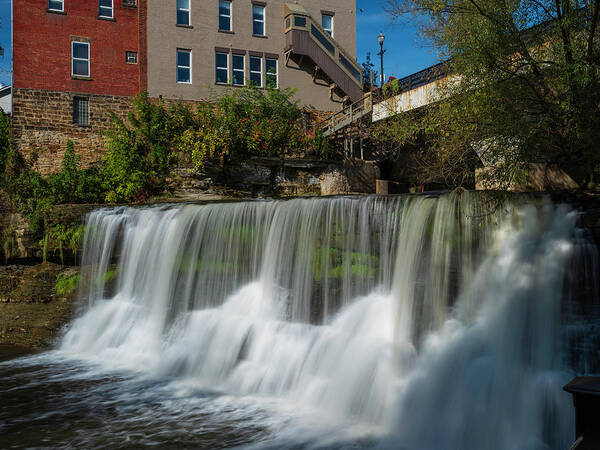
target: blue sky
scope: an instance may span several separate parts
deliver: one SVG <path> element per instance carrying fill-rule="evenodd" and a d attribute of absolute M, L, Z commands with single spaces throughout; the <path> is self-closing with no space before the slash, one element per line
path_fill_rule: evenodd
<path fill-rule="evenodd" d="M 384 8 L 385 0 L 357 0 L 357 54 L 360 64 L 366 60 L 366 53 L 370 52 L 376 66 L 375 70 L 379 72 L 380 62 L 378 55 L 379 49 L 377 37 L 381 31 L 386 36 L 383 48 L 387 50 L 384 56 L 384 73 L 386 77 L 393 76 L 400 78 L 419 71 L 437 62 L 437 57 L 428 48 L 424 47 L 420 41 L 415 24 L 408 20 L 403 20 L 401 24 L 393 24 L 390 15 L 385 12 Z"/>
<path fill-rule="evenodd" d="M 385 0 L 357 0 L 357 55 L 360 63 L 365 61 L 367 52 L 371 52 L 371 57 L 374 61 L 378 71 L 379 64 L 377 35 L 382 31 L 386 37 L 384 47 L 387 51 L 384 58 L 384 70 L 386 77 L 393 76 L 399 78 L 409 75 L 437 62 L 437 57 L 421 45 L 415 28 L 410 22 L 398 26 L 391 23 L 390 16 L 385 13 L 383 6 Z M 11 58 L 10 31 L 10 0 L 0 0 L 0 44 L 4 49 L 4 56 L 0 58 L 0 82 L 6 84 L 10 83 Z"/>
<path fill-rule="evenodd" d="M 10 28 L 11 24 L 10 15 L 11 13 L 10 0 L 0 0 L 0 45 L 4 50 L 4 56 L 0 56 L 0 82 L 4 84 L 10 84 L 11 76 L 11 43 L 10 45 L 11 33 Z"/>

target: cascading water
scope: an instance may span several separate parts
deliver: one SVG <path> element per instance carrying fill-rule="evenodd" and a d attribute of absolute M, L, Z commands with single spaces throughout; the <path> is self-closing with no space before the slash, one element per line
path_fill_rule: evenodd
<path fill-rule="evenodd" d="M 276 437 L 258 439 L 255 444 L 272 447 L 301 445 L 311 427 L 326 433 L 310 445 L 338 445 L 327 429 L 368 430 L 371 445 L 406 449 L 567 448 L 573 441 L 574 421 L 571 400 L 560 388 L 588 361 L 580 357 L 576 367 L 570 351 L 573 336 L 587 328 L 585 321 L 572 307 L 573 285 L 584 280 L 588 287 L 588 303 L 596 304 L 595 249 L 575 226 L 576 214 L 561 206 L 534 200 L 502 202 L 491 197 L 465 192 L 431 196 L 341 198 L 97 210 L 89 216 L 80 287 L 84 310 L 68 329 L 60 345 L 60 357 L 84 359 L 112 369 L 133 371 L 155 380 L 168 380 L 182 398 L 206 392 L 269 404 L 282 413 L 314 419 L 304 428 L 296 421 L 296 436 L 287 428 Z"/>

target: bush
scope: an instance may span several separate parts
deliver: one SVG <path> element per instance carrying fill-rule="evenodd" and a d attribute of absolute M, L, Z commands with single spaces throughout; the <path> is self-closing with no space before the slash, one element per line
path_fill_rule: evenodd
<path fill-rule="evenodd" d="M 242 159 L 253 156 L 270 157 L 281 157 L 296 153 L 314 153 L 319 156 L 326 153 L 326 141 L 320 133 L 307 133 L 302 111 L 296 102 L 291 100 L 295 92 L 291 89 L 262 91 L 252 86 L 229 91 L 219 97 L 215 97 L 212 102 L 200 105 L 194 115 L 189 118 L 192 126 L 187 128 L 182 134 L 177 147 L 184 153 L 188 154 L 196 167 L 201 169 L 208 161 L 218 161 L 221 166 Z"/>

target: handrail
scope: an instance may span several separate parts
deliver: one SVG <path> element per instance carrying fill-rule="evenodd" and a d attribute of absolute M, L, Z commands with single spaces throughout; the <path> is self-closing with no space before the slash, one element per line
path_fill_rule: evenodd
<path fill-rule="evenodd" d="M 356 62 L 352 56 L 348 55 L 341 45 L 323 29 L 321 25 L 303 8 L 297 4 L 285 4 L 284 30 L 286 34 L 292 30 L 298 30 L 307 32 L 311 39 L 316 44 L 332 58 L 336 63 L 356 84 L 362 88 L 363 84 L 363 68 Z"/>
<path fill-rule="evenodd" d="M 399 87 L 392 93 L 396 95 L 403 93 L 446 77 L 449 73 L 447 69 L 447 62 L 442 62 L 402 78 L 394 80 L 385 85 L 387 85 L 394 83 Z"/>
<path fill-rule="evenodd" d="M 370 92 L 364 95 L 362 99 L 347 107 L 333 114 L 317 124 L 316 128 L 321 128 L 324 136 L 328 136 L 370 113 L 373 109 L 372 93 Z"/>

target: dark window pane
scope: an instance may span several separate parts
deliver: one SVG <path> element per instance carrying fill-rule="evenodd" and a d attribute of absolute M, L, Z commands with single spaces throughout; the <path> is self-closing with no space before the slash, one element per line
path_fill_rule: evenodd
<path fill-rule="evenodd" d="M 305 27 L 307 22 L 307 21 L 306 17 L 295 16 L 294 19 L 295 26 L 301 27 Z"/>
<path fill-rule="evenodd" d="M 58 0 L 49 0 L 48 3 L 48 9 L 50 9 L 62 11 L 63 9 L 63 2 Z"/>
<path fill-rule="evenodd" d="M 244 56 L 238 55 L 233 55 L 232 62 L 232 66 L 234 70 L 238 69 L 243 71 L 244 67 Z"/>
<path fill-rule="evenodd" d="M 236 71 L 234 71 L 233 74 L 233 80 L 232 80 L 234 85 L 244 85 L 244 72 Z"/>
<path fill-rule="evenodd" d="M 272 59 L 266 59 L 266 72 L 276 74 L 277 72 L 277 61 Z"/>
<path fill-rule="evenodd" d="M 73 60 L 73 75 L 82 76 L 89 76 L 89 68 L 88 63 L 87 61 L 77 60 Z"/>
<path fill-rule="evenodd" d="M 231 21 L 229 17 L 225 17 L 221 16 L 220 18 L 219 16 L 219 29 L 222 30 L 231 31 Z"/>
<path fill-rule="evenodd" d="M 190 81 L 190 69 L 186 68 L 177 68 L 177 81 L 180 82 L 185 83 L 189 83 Z"/>
<path fill-rule="evenodd" d="M 104 17 L 108 17 L 112 18 L 113 17 L 112 8 L 99 7 L 99 16 Z"/>
<path fill-rule="evenodd" d="M 190 25 L 190 16 L 189 11 L 185 11 L 179 10 L 177 12 L 177 24 L 180 25 Z"/>
<path fill-rule="evenodd" d="M 89 57 L 88 51 L 89 47 L 87 44 L 79 43 L 74 42 L 76 43 L 71 44 L 73 45 L 73 57 L 75 58 L 79 58 L 88 59 Z"/>
<path fill-rule="evenodd" d="M 255 57 L 250 57 L 250 71 L 260 72 L 261 70 L 261 58 Z"/>
<path fill-rule="evenodd" d="M 227 1 L 220 1 L 219 4 L 219 14 L 222 15 L 230 16 L 231 8 L 231 3 Z"/>
<path fill-rule="evenodd" d="M 251 72 L 250 77 L 250 81 L 253 86 L 260 87 L 262 83 L 261 76 L 261 74 L 259 73 Z"/>
<path fill-rule="evenodd" d="M 276 88 L 277 86 L 277 78 L 275 75 L 271 75 L 267 74 L 266 77 L 266 86 L 270 88 Z"/>
<path fill-rule="evenodd" d="M 223 53 L 217 53 L 216 56 L 216 66 L 219 67 L 226 68 L 228 65 L 228 55 Z"/>
<path fill-rule="evenodd" d="M 189 0 L 177 0 L 177 8 L 180 9 L 185 9 L 189 10 L 190 5 L 189 4 Z"/>
<path fill-rule="evenodd" d="M 264 20 L 264 7 L 260 6 L 253 6 L 253 19 L 256 20 Z"/>
<path fill-rule="evenodd" d="M 262 22 L 253 21 L 253 34 L 262 36 L 265 34 L 264 27 L 264 23 Z"/>
<path fill-rule="evenodd" d="M 221 69 L 217 68 L 216 71 L 216 82 L 219 83 L 224 83 L 222 84 L 228 83 L 228 74 L 226 69 Z"/>
<path fill-rule="evenodd" d="M 99 0 L 99 6 L 104 7 L 112 8 L 112 0 Z"/>
<path fill-rule="evenodd" d="M 189 67 L 190 65 L 190 52 L 184 51 L 178 51 L 177 54 L 177 66 L 182 66 Z"/>

